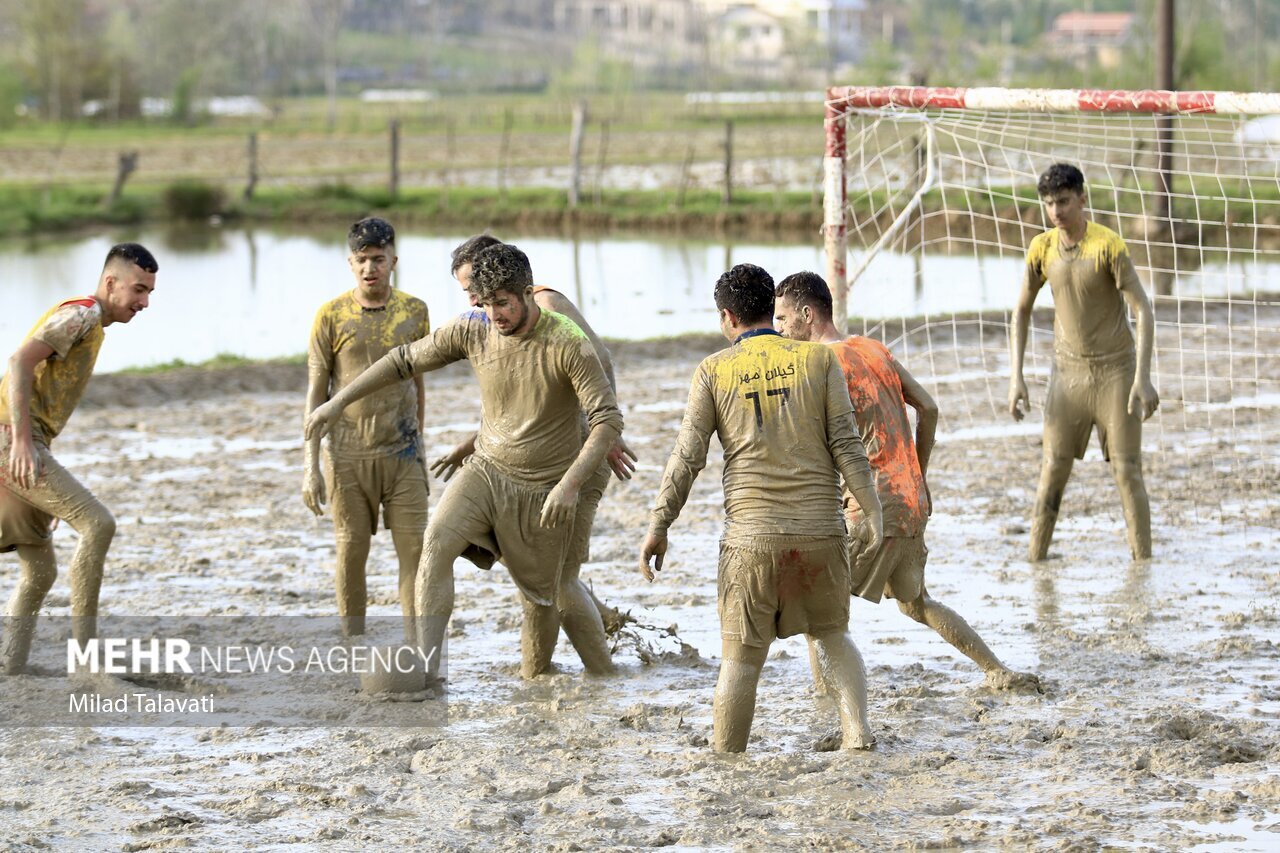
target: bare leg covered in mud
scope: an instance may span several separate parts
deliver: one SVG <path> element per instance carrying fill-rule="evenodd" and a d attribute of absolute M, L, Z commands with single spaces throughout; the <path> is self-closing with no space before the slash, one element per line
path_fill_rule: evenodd
<path fill-rule="evenodd" d="M 398 563 L 398 597 L 402 613 L 406 641 L 411 643 L 416 639 L 415 616 L 416 611 L 415 598 L 416 578 L 422 555 L 425 531 L 404 531 L 392 530 L 392 536 Z"/>
<path fill-rule="evenodd" d="M 32 486 L 24 487 L 9 480 L 4 486 L 37 509 L 69 524 L 80 536 L 69 569 L 73 635 L 80 645 L 97 636 L 97 610 L 106 556 L 116 531 L 116 520 L 110 511 L 83 485 L 54 458 L 47 448 L 41 447 L 39 451 L 41 476 Z M 26 564 L 24 559 L 24 581 L 26 577 Z"/>
<path fill-rule="evenodd" d="M 1031 527 L 1031 535 L 1028 556 L 1030 561 L 1037 562 L 1045 559 L 1054 533 L 1066 485 L 1071 472 L 1074 460 L 1070 455 L 1063 457 L 1046 455 L 1043 461 Z"/>
<path fill-rule="evenodd" d="M 35 630 L 39 610 L 45 596 L 51 588 L 56 577 L 56 563 L 52 542 L 39 545 L 18 545 L 16 549 L 21 567 L 21 577 L 11 596 L 5 616 L 3 646 L 0 650 L 0 672 L 11 675 L 20 674 L 25 671 Z"/>
<path fill-rule="evenodd" d="M 558 637 L 559 628 L 563 625 L 565 632 L 582 661 L 587 674 L 608 675 L 617 671 L 608 647 L 602 615 L 607 609 L 591 592 L 579 578 L 580 565 L 575 562 L 565 565 L 555 607 L 543 607 L 523 600 L 524 615 L 521 640 L 522 657 L 521 674 L 526 679 L 554 671 L 552 656 Z"/>
<path fill-rule="evenodd" d="M 415 634 L 420 654 L 426 662 L 428 688 L 434 688 L 441 684 L 440 667 L 442 660 L 446 630 L 454 605 L 454 582 L 453 563 L 468 545 L 463 538 L 432 521 L 424 537 L 421 560 L 415 586 Z"/>
<path fill-rule="evenodd" d="M 335 578 L 336 598 L 342 633 L 344 637 L 353 637 L 365 634 L 367 601 L 366 564 L 370 549 L 370 540 L 368 536 L 360 537 L 340 537 L 337 541 L 337 561 Z"/>
<path fill-rule="evenodd" d="M 1152 553 L 1152 544 L 1149 500 L 1145 486 L 1140 455 L 1115 453 L 1110 461 L 1113 476 L 1120 494 L 1126 525 L 1128 542 L 1133 560 L 1149 560 Z"/>
<path fill-rule="evenodd" d="M 902 612 L 917 622 L 928 626 L 959 651 L 979 665 L 986 675 L 987 686 L 999 690 L 1015 689 L 1024 687 L 1041 690 L 1039 678 L 1035 674 L 1015 672 L 1003 665 L 972 627 L 957 613 L 936 601 L 922 588 L 921 595 L 912 601 L 899 601 L 899 607 Z"/>
<path fill-rule="evenodd" d="M 867 719 L 867 696 L 865 667 L 861 656 L 848 634 L 841 630 L 824 634 L 807 636 L 815 671 L 829 688 L 827 694 L 836 700 L 841 722 L 841 749 L 871 749 L 876 744 Z"/>
<path fill-rule="evenodd" d="M 718 752 L 745 752 L 754 716 L 758 681 L 769 649 L 748 647 L 735 640 L 723 639 L 722 644 L 722 659 L 713 702 L 713 748 Z"/>

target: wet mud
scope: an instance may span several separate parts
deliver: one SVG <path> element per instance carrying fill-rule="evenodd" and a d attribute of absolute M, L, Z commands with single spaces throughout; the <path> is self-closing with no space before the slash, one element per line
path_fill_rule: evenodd
<path fill-rule="evenodd" d="M 1048 560 L 1026 563 L 1026 536 L 1041 454 L 1039 411 L 1015 429 L 1000 406 L 1008 374 L 989 349 L 921 351 L 910 335 L 893 348 L 940 403 L 943 417 L 929 472 L 935 511 L 928 528 L 930 593 L 962 615 L 1011 669 L 1039 673 L 1046 691 L 991 689 L 978 667 L 889 602 L 852 601 L 850 633 L 866 661 L 872 751 L 830 751 L 836 708 L 815 696 L 803 637 L 775 642 L 761 676 L 754 724 L 745 756 L 717 757 L 709 748 L 719 649 L 714 570 L 723 509 L 717 451 L 671 533 L 671 551 L 656 584 L 642 582 L 635 561 L 662 467 L 675 440 L 692 371 L 714 340 L 617 347 L 619 396 L 641 468 L 632 482 L 611 484 L 600 506 L 584 583 L 619 612 L 613 639 L 619 677 L 587 678 L 563 636 L 555 652 L 559 672 L 529 682 L 519 679 L 520 596 L 505 573 L 458 564 L 456 605 L 449 631 L 449 725 L 438 728 L 0 728 L 0 835 L 15 849 L 220 849 L 292 844 L 306 850 L 395 845 L 447 850 L 1012 848 L 1275 849 L 1280 832 L 1280 557 L 1275 486 L 1246 463 L 1220 471 L 1229 452 L 1209 442 L 1203 454 L 1176 450 L 1217 429 L 1200 408 L 1173 403 L 1154 418 L 1147 461 L 1156 556 L 1132 563 L 1110 474 L 1094 447 L 1074 471 Z M 314 520 L 302 504 L 299 410 L 306 379 L 297 367 L 258 367 L 240 374 L 192 371 L 177 378 L 99 377 L 56 446 L 58 457 L 116 513 L 119 523 L 102 590 L 104 632 L 113 611 L 157 611 L 182 620 L 205 609 L 332 614 L 333 540 L 328 520 Z M 427 452 L 450 448 L 474 429 L 479 407 L 469 372 L 449 369 L 428 377 Z M 71 619 L 65 567 L 49 597 L 32 663 L 53 672 Z M 398 622 L 397 567 L 389 535 L 376 536 L 369 564 L 370 612 Z M 1251 433 L 1249 459 L 1273 466 L 1280 453 L 1275 406 L 1236 411 L 1232 435 Z M 54 535 L 60 568 L 67 566 L 77 538 L 64 527 Z M 17 560 L 1 555 L 0 597 L 18 582 Z"/>

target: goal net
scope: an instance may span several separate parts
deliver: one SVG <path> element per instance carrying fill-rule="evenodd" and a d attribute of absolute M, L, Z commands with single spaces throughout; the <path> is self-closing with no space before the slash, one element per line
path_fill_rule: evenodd
<path fill-rule="evenodd" d="M 1028 343 L 1025 372 L 1034 414 L 1017 425 L 1007 411 L 1010 321 L 1021 282 L 1024 254 L 1034 236 L 1048 228 L 1035 190 L 1037 178 L 1052 162 L 1072 162 L 1085 173 L 1090 218 L 1117 231 L 1126 242 L 1155 309 L 1157 333 L 1152 371 L 1162 406 L 1144 428 L 1144 464 L 1155 517 L 1176 515 L 1231 524 L 1280 526 L 1276 497 L 1280 473 L 1280 210 L 1280 94 L 850 87 L 828 90 L 824 217 L 828 280 L 836 299 L 837 317 L 848 317 L 851 331 L 882 338 L 941 402 L 940 440 L 971 441 L 970 456 L 1004 447 L 1038 460 L 1042 411 L 1052 354 L 1052 299 L 1047 285 L 1038 296 Z M 1032 469 L 1019 485 L 1028 516 L 1037 476 Z M 1076 471 L 1065 501 L 1087 500 Z M 1119 503 L 1111 486 L 1102 498 L 1119 517 Z M 1100 456 L 1095 438 L 1086 459 Z"/>

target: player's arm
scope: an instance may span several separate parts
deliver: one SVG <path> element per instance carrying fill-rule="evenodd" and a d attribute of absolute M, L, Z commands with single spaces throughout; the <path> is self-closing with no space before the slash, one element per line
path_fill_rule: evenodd
<path fill-rule="evenodd" d="M 31 337 L 24 341 L 8 360 L 9 390 L 9 405 L 12 421 L 12 441 L 8 462 L 9 472 L 15 483 L 24 488 L 32 488 L 40 475 L 40 463 L 33 439 L 30 405 L 36 367 L 55 354 L 54 348 L 44 341 Z"/>
<path fill-rule="evenodd" d="M 654 580 L 654 572 L 661 570 L 668 547 L 668 529 L 678 516 L 687 500 L 697 476 L 705 466 L 711 435 L 716 427 L 715 404 L 708 378 L 700 366 L 693 378 L 677 442 L 666 465 L 656 501 L 650 516 L 650 527 L 641 549 L 639 571 L 649 582 Z"/>
<path fill-rule="evenodd" d="M 561 293 L 551 290 L 545 290 L 535 294 L 534 298 L 540 306 L 561 314 L 569 318 L 582 329 L 593 346 L 610 385 L 616 393 L 617 386 L 611 354 L 601 339 L 573 303 Z M 620 436 L 609 451 L 607 457 L 611 469 L 619 479 L 630 479 L 635 469 L 636 456 L 626 443 L 624 438 Z"/>
<path fill-rule="evenodd" d="M 478 432 L 474 432 L 466 439 L 457 445 L 450 451 L 432 462 L 430 468 L 431 472 L 447 483 L 462 465 L 465 459 L 474 453 Z"/>
<path fill-rule="evenodd" d="M 581 488 L 599 467 L 606 454 L 622 433 L 623 419 L 613 391 L 596 356 L 578 346 L 569 346 L 562 351 L 562 363 L 575 391 L 580 409 L 587 413 L 588 436 L 573 463 L 546 498 L 540 516 L 540 524 L 545 527 L 555 527 L 572 520 Z"/>
<path fill-rule="evenodd" d="M 1044 283 L 1038 258 L 1038 244 L 1034 241 L 1027 256 L 1022 283 L 1014 313 L 1010 357 L 1010 384 L 1008 398 L 1009 411 L 1013 418 L 1020 421 L 1029 407 L 1029 397 L 1023 374 L 1023 367 L 1032 311 L 1035 300 Z"/>
<path fill-rule="evenodd" d="M 1128 412 L 1145 420 L 1154 414 L 1159 404 L 1158 394 L 1151 379 L 1151 369 L 1154 340 L 1154 310 L 1137 274 L 1127 250 L 1117 257 L 1115 270 L 1117 285 L 1135 319 L 1137 327 L 1137 359 L 1134 380 L 1128 399 Z"/>
<path fill-rule="evenodd" d="M 836 358 L 824 347 L 827 367 L 826 388 L 826 430 L 828 447 L 838 471 L 863 512 L 868 537 L 859 559 L 872 559 L 880 548 L 883 538 L 883 525 L 882 510 L 864 445 L 858 433 L 847 383 Z"/>
<path fill-rule="evenodd" d="M 932 397 L 905 367 L 895 359 L 892 362 L 902 385 L 904 402 L 916 411 L 917 419 L 915 446 L 919 466 L 922 475 L 926 474 L 931 453 L 935 441 L 939 412 L 938 405 Z"/>
<path fill-rule="evenodd" d="M 332 383 L 333 367 L 333 350 L 330 329 L 322 310 L 316 317 L 309 342 L 307 363 L 308 383 L 304 414 L 304 426 L 311 413 L 328 399 Z M 304 440 L 304 479 L 302 488 L 304 504 L 317 516 L 322 515 L 327 498 L 320 463 L 320 436 Z"/>
<path fill-rule="evenodd" d="M 323 437 L 344 409 L 357 400 L 421 373 L 431 371 L 467 357 L 467 339 L 470 321 L 460 320 L 444 327 L 417 341 L 397 347 L 371 365 L 354 380 L 312 411 L 305 424 L 305 437 L 309 441 Z"/>

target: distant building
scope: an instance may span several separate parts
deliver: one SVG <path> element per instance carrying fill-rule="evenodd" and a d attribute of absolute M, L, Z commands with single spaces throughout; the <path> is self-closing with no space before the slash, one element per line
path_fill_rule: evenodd
<path fill-rule="evenodd" d="M 691 61 L 710 61 L 726 71 L 762 79 L 773 79 L 807 64 L 855 61 L 865 49 L 864 21 L 867 17 L 868 0 L 554 0 L 553 27 L 556 32 L 579 37 L 589 35 L 634 61 L 649 65 L 678 56 Z"/>
<path fill-rule="evenodd" d="M 1081 69 L 1094 68 L 1113 71 L 1124 61 L 1126 49 L 1133 39 L 1135 16 L 1131 13 L 1099 13 L 1076 11 L 1058 15 L 1046 37 L 1046 41 L 1059 56 L 1072 62 Z"/>
<path fill-rule="evenodd" d="M 552 10 L 552 25 L 557 33 L 580 37 L 590 36 L 629 59 L 642 64 L 699 59 L 704 55 L 706 42 L 706 21 L 701 3 L 696 0 L 555 0 Z"/>

